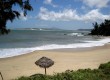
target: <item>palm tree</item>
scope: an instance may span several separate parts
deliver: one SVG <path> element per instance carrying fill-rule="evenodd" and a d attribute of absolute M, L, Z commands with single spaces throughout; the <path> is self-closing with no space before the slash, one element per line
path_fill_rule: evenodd
<path fill-rule="evenodd" d="M 27 11 L 31 11 L 32 10 L 32 6 L 29 4 L 29 0 L 0 0 L 0 30 L 2 34 L 4 34 L 9 32 L 10 31 L 6 29 L 6 24 L 8 20 L 12 22 L 15 18 L 19 18 L 20 14 L 19 11 L 15 10 L 13 10 L 13 6 L 16 5 L 17 5 L 23 10 L 24 14 L 25 17 L 27 15 Z"/>
<path fill-rule="evenodd" d="M 41 58 L 35 62 L 35 64 L 42 68 L 45 68 L 45 76 L 46 74 L 46 68 L 47 68 L 51 67 L 54 63 L 55 62 L 50 59 L 46 57 L 43 57 Z"/>

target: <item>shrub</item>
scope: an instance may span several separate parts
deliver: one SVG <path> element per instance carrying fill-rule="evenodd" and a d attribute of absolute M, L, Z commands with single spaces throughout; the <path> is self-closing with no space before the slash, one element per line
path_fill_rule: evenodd
<path fill-rule="evenodd" d="M 110 62 L 107 63 L 103 64 L 102 63 L 99 67 L 99 69 L 102 70 L 103 73 L 107 75 L 110 75 Z"/>
<path fill-rule="evenodd" d="M 17 79 L 14 80 L 33 80 L 29 77 L 21 76 L 23 77 L 21 77 Z"/>

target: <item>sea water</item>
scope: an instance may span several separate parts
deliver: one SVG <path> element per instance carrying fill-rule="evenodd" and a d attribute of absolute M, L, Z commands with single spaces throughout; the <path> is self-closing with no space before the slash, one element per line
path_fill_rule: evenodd
<path fill-rule="evenodd" d="M 34 29 L 36 30 L 13 30 L 7 35 L 1 35 L 0 38 L 0 58 L 3 58 L 15 56 L 24 54 L 35 51 L 36 50 L 45 50 L 56 49 L 71 48 L 73 49 L 78 48 L 82 48 L 98 46 L 102 46 L 107 43 L 110 42 L 110 38 L 105 38 L 95 37 L 87 35 L 90 32 L 88 31 L 81 31 L 65 30 L 38 30 Z"/>

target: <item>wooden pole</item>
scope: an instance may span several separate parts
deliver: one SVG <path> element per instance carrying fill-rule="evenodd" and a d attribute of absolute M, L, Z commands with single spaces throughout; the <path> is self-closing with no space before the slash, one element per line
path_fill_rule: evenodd
<path fill-rule="evenodd" d="M 2 80 L 4 80 L 1 72 L 0 73 Z"/>
<path fill-rule="evenodd" d="M 45 76 L 46 74 L 46 66 L 45 68 Z"/>

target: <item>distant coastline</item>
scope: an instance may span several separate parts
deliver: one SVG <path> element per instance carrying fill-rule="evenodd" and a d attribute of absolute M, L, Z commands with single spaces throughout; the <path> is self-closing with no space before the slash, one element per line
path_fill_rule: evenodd
<path fill-rule="evenodd" d="M 11 30 L 62 30 L 64 29 L 54 28 L 15 28 L 13 29 Z"/>

